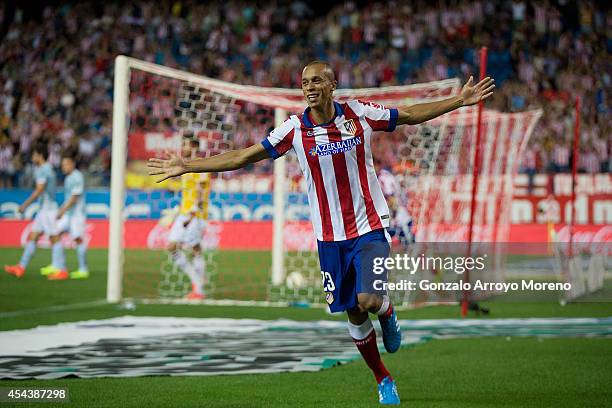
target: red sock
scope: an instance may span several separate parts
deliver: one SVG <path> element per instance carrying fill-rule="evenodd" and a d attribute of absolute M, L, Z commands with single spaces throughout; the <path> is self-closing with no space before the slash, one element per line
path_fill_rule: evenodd
<path fill-rule="evenodd" d="M 391 316 L 393 312 L 393 305 L 389 304 L 387 311 L 380 317 L 387 318 L 391 317 Z"/>
<path fill-rule="evenodd" d="M 392 315 L 393 311 L 393 306 L 389 298 L 385 295 L 383 298 L 383 302 L 380 308 L 376 313 L 378 315 L 379 319 L 386 319 L 388 318 Z"/>
<path fill-rule="evenodd" d="M 376 342 L 376 333 L 373 329 L 368 336 L 362 340 L 352 339 L 366 363 L 375 375 L 377 383 L 379 383 L 386 377 L 391 375 L 384 365 L 381 359 Z"/>

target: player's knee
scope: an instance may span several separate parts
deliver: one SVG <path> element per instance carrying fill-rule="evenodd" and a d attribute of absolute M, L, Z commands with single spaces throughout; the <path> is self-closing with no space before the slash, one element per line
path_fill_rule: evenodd
<path fill-rule="evenodd" d="M 74 242 L 78 245 L 79 245 L 83 242 L 81 238 L 79 237 L 78 237 L 74 239 Z"/>
<path fill-rule="evenodd" d="M 38 240 L 41 235 L 39 232 L 32 232 L 34 231 L 30 232 L 28 239 L 35 242 L 38 241 Z"/>
<path fill-rule="evenodd" d="M 169 243 L 167 248 L 169 252 L 176 252 L 178 248 L 177 244 L 175 243 Z"/>
<path fill-rule="evenodd" d="M 349 320 L 352 324 L 359 325 L 363 324 L 369 317 L 367 311 L 362 310 L 360 306 L 358 305 L 355 307 L 347 310 L 347 313 Z"/>
<path fill-rule="evenodd" d="M 358 302 L 360 310 L 364 312 L 370 312 L 372 313 L 376 311 L 381 307 L 382 303 L 382 299 L 379 295 L 375 294 L 364 293 L 360 293 L 358 296 Z"/>
<path fill-rule="evenodd" d="M 53 235 L 49 237 L 50 242 L 53 244 L 57 243 L 59 241 L 59 237 L 61 236 L 58 235 Z"/>
<path fill-rule="evenodd" d="M 199 245 L 195 245 L 192 249 L 192 253 L 194 256 L 198 256 L 202 254 L 201 246 L 198 244 Z"/>

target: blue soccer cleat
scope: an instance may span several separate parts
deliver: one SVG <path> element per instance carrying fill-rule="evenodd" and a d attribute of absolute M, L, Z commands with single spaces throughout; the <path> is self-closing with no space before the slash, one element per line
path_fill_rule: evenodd
<path fill-rule="evenodd" d="M 401 344 L 401 331 L 394 308 L 391 315 L 387 317 L 383 316 L 379 316 L 379 320 L 381 327 L 382 331 L 383 343 L 385 348 L 387 352 L 392 353 L 396 352 L 400 348 Z"/>
<path fill-rule="evenodd" d="M 386 376 L 381 382 L 378 386 L 379 402 L 384 405 L 399 405 L 400 401 L 395 382 L 390 378 L 392 377 Z"/>

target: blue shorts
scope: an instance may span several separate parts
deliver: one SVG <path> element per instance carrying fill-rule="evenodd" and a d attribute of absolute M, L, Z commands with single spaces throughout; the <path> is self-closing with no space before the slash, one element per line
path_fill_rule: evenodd
<path fill-rule="evenodd" d="M 358 305 L 357 294 L 362 293 L 375 293 L 384 294 L 387 292 L 375 289 L 374 280 L 380 280 L 387 281 L 386 270 L 381 271 L 380 265 L 375 269 L 376 258 L 388 258 L 390 250 L 388 235 L 384 229 L 378 229 L 352 239 L 341 241 L 317 241 L 323 286 L 325 297 L 331 312 L 339 312 L 354 308 Z"/>

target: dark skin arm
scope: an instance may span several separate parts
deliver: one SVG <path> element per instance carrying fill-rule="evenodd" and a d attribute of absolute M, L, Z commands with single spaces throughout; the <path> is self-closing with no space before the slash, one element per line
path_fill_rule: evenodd
<path fill-rule="evenodd" d="M 249 147 L 220 154 L 212 157 L 187 160 L 171 153 L 167 159 L 150 158 L 148 162 L 149 175 L 159 175 L 163 177 L 156 181 L 161 182 L 167 179 L 191 172 L 221 172 L 235 170 L 270 157 L 262 144 L 256 144 Z M 410 124 L 418 124 L 434 118 L 463 106 L 473 105 L 491 96 L 495 87 L 493 78 L 488 77 L 473 86 L 473 78 L 471 77 L 463 87 L 460 95 L 440 101 L 413 105 L 399 112 L 397 125 Z"/>
<path fill-rule="evenodd" d="M 168 159 L 150 158 L 148 164 L 150 175 L 163 175 L 163 178 L 156 181 L 158 182 L 190 172 L 221 172 L 234 170 L 242 168 L 249 164 L 270 158 L 262 144 L 256 144 L 249 147 L 224 153 L 214 156 L 206 158 L 199 158 L 191 160 L 186 160 L 176 155 L 170 154 Z"/>
<path fill-rule="evenodd" d="M 495 87 L 493 79 L 489 77 L 485 78 L 477 84 L 472 86 L 473 80 L 472 76 L 463 87 L 460 95 L 439 101 L 412 105 L 403 110 L 399 110 L 397 125 L 401 125 L 405 124 L 414 125 L 422 123 L 459 108 L 465 106 L 473 105 L 491 96 Z"/>

